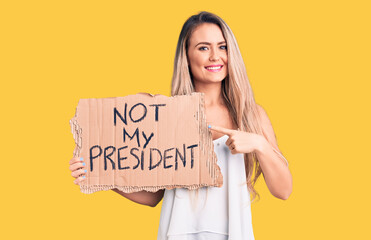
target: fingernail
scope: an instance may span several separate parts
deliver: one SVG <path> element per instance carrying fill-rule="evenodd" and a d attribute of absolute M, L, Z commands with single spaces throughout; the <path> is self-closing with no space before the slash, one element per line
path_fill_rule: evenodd
<path fill-rule="evenodd" d="M 88 170 L 84 170 L 85 174 L 87 171 Z"/>
<path fill-rule="evenodd" d="M 83 161 L 83 157 L 80 157 L 80 160 Z"/>
<path fill-rule="evenodd" d="M 87 177 L 84 176 L 81 178 L 85 179 Z"/>
<path fill-rule="evenodd" d="M 211 128 L 211 125 L 208 125 L 208 128 Z"/>
<path fill-rule="evenodd" d="M 85 166 L 85 163 L 82 163 L 83 166 Z"/>

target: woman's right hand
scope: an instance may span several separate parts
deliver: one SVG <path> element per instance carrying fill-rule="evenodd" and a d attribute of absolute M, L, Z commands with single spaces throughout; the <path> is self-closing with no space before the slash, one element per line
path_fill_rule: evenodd
<path fill-rule="evenodd" d="M 160 202 L 164 195 L 164 189 L 162 189 L 156 192 L 152 192 L 142 191 L 130 193 L 121 192 L 121 191 L 115 188 L 114 187 L 113 191 L 132 201 L 137 203 L 154 207 Z M 71 170 L 71 175 L 75 178 L 74 183 L 78 185 L 83 181 L 86 179 L 85 174 L 87 171 L 85 168 L 86 166 L 84 162 L 83 163 L 83 158 L 77 157 L 75 157 L 71 159 L 69 163 L 70 165 L 69 169 Z"/>
<path fill-rule="evenodd" d="M 72 171 L 71 175 L 75 178 L 74 183 L 78 185 L 84 180 L 86 179 L 85 174 L 87 171 L 85 168 L 86 165 L 85 164 L 82 157 L 75 157 L 71 159 L 69 163 L 70 165 L 69 169 Z"/>

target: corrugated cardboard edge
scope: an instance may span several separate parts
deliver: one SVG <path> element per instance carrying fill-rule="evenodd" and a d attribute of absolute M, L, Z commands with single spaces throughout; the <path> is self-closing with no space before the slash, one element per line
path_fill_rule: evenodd
<path fill-rule="evenodd" d="M 204 102 L 204 93 L 194 92 L 189 95 L 199 95 L 200 99 L 200 102 L 198 114 L 198 119 L 200 127 L 199 129 L 201 138 L 199 146 L 206 146 L 200 149 L 203 154 L 207 156 L 208 161 L 207 161 L 209 173 L 214 181 L 210 184 L 177 185 L 146 186 L 128 186 L 106 185 L 80 185 L 80 189 L 82 193 L 90 194 L 98 191 L 114 189 L 115 188 L 123 192 L 128 193 L 136 192 L 144 190 L 150 192 L 156 192 L 162 189 L 185 188 L 192 190 L 207 186 L 212 187 L 221 187 L 223 183 L 223 177 L 220 168 L 217 164 L 217 158 L 215 153 L 213 150 L 213 142 L 211 133 L 208 129 L 206 118 Z M 77 119 L 77 107 L 76 109 L 75 115 L 70 121 L 71 130 L 76 144 L 76 146 L 73 153 L 74 157 L 79 157 L 82 145 L 82 130 L 79 125 Z M 149 93 L 137 93 L 136 95 L 140 94 L 150 96 L 152 97 L 163 96 L 165 95 L 158 94 L 154 95 Z M 165 98 L 175 98 L 185 96 L 183 95 L 177 95 Z M 201 144 L 201 142 L 205 142 L 205 145 Z"/>
<path fill-rule="evenodd" d="M 77 157 L 80 156 L 81 149 L 82 145 L 82 130 L 78 123 L 77 119 L 77 111 L 75 115 L 69 122 L 71 127 L 71 131 L 73 135 L 74 140 L 76 145 L 73 153 L 73 157 Z"/>

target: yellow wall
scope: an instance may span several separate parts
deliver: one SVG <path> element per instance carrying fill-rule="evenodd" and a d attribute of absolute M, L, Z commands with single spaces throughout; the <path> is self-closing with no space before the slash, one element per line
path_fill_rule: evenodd
<path fill-rule="evenodd" d="M 181 4 L 176 1 L 125 2 L 121 1 L 36 1 L 1 1 L 0 13 L 1 145 L 1 239 L 156 239 L 161 204 L 154 208 L 138 205 L 110 191 L 84 195 L 74 183 L 68 168 L 74 147 L 69 121 L 73 116 L 79 99 L 123 96 L 140 92 L 147 92 L 169 95 L 176 44 L 183 23 L 190 16 L 204 10 L 218 14 L 229 24 L 236 37 L 245 62 L 256 101 L 264 107 L 270 117 L 281 150 L 289 162 L 294 181 L 293 193 L 287 201 L 276 199 L 269 192 L 262 177 L 257 186 L 262 199 L 252 205 L 255 239 L 369 239 L 370 194 L 369 178 L 370 164 L 370 85 L 370 6 L 364 1 L 270 1 L 198 1 L 188 0 Z"/>

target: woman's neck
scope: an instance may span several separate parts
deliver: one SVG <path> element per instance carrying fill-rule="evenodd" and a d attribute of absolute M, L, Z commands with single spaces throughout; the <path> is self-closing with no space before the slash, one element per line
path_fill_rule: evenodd
<path fill-rule="evenodd" d="M 222 96 L 221 87 L 221 82 L 217 82 L 219 83 L 209 83 L 205 84 L 199 83 L 195 83 L 195 88 L 196 92 L 201 92 L 205 94 L 205 107 L 208 107 L 218 105 L 224 105 L 224 101 Z"/>

